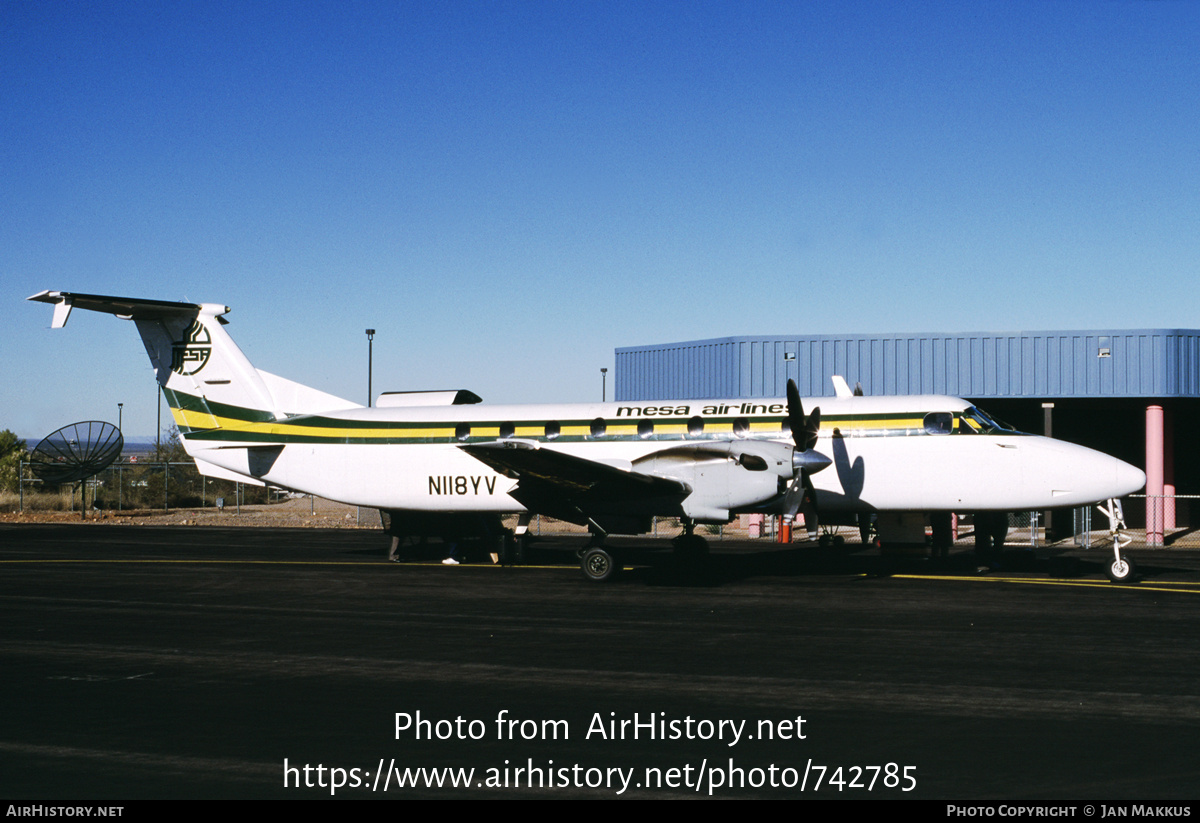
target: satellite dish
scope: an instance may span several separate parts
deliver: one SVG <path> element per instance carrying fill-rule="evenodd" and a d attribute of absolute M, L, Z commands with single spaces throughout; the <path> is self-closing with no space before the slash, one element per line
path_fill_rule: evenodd
<path fill-rule="evenodd" d="M 77 482 L 98 473 L 117 459 L 123 449 L 123 436 L 114 424 L 99 421 L 86 421 L 65 426 L 47 436 L 38 443 L 30 457 L 30 470 L 47 485 L 60 485 Z"/>

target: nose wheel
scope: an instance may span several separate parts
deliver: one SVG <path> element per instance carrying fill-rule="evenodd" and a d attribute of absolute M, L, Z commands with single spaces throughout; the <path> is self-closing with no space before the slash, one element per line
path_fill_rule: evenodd
<path fill-rule="evenodd" d="M 1134 563 L 1124 555 L 1117 552 L 1114 558 L 1109 564 L 1106 570 L 1107 575 L 1112 582 L 1117 583 L 1129 582 L 1133 579 L 1135 568 Z"/>

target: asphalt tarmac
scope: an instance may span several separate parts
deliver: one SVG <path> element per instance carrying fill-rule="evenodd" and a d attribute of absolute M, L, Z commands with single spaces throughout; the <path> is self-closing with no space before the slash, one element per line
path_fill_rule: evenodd
<path fill-rule="evenodd" d="M 363 531 L 63 525 L 0 525 L 0 797 L 40 800 L 168 798 L 757 797 L 1134 800 L 1192 799 L 1200 794 L 1200 552 L 1138 552 L 1140 583 L 1115 586 L 1102 577 L 1103 553 L 1009 558 L 1025 570 L 977 574 L 970 552 L 958 549 L 946 565 L 882 557 L 858 548 L 774 550 L 761 544 L 716 543 L 705 570 L 674 567 L 668 557 L 642 553 L 653 541 L 625 541 L 635 566 L 607 585 L 584 581 L 569 550 L 579 540 L 545 541 L 522 567 L 442 566 L 435 556 L 388 564 L 382 535 Z"/>

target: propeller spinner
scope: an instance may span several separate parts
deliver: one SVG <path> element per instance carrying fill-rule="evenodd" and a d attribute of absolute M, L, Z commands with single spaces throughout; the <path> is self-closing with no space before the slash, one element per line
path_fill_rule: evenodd
<path fill-rule="evenodd" d="M 787 406 L 789 425 L 795 445 L 793 456 L 793 466 L 795 476 L 785 495 L 784 502 L 784 522 L 791 523 L 805 501 L 814 508 L 816 504 L 816 492 L 811 480 L 811 474 L 822 470 L 831 464 L 830 458 L 815 451 L 820 424 L 820 407 L 814 407 L 810 415 L 805 416 L 798 389 L 794 381 L 789 379 L 787 385 Z"/>

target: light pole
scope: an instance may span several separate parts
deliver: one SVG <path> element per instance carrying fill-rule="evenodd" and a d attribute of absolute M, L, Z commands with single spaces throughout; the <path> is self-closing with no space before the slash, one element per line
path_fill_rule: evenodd
<path fill-rule="evenodd" d="M 119 418 L 118 427 L 119 432 L 123 434 L 123 403 L 119 402 L 118 407 Z"/>
<path fill-rule="evenodd" d="M 373 361 L 373 338 L 375 334 L 375 329 L 366 329 L 365 332 L 368 337 L 369 348 L 368 363 L 368 408 L 372 407 L 372 383 Z"/>
<path fill-rule="evenodd" d="M 602 402 L 606 402 L 606 380 L 607 368 L 602 368 L 600 369 L 602 376 Z"/>

